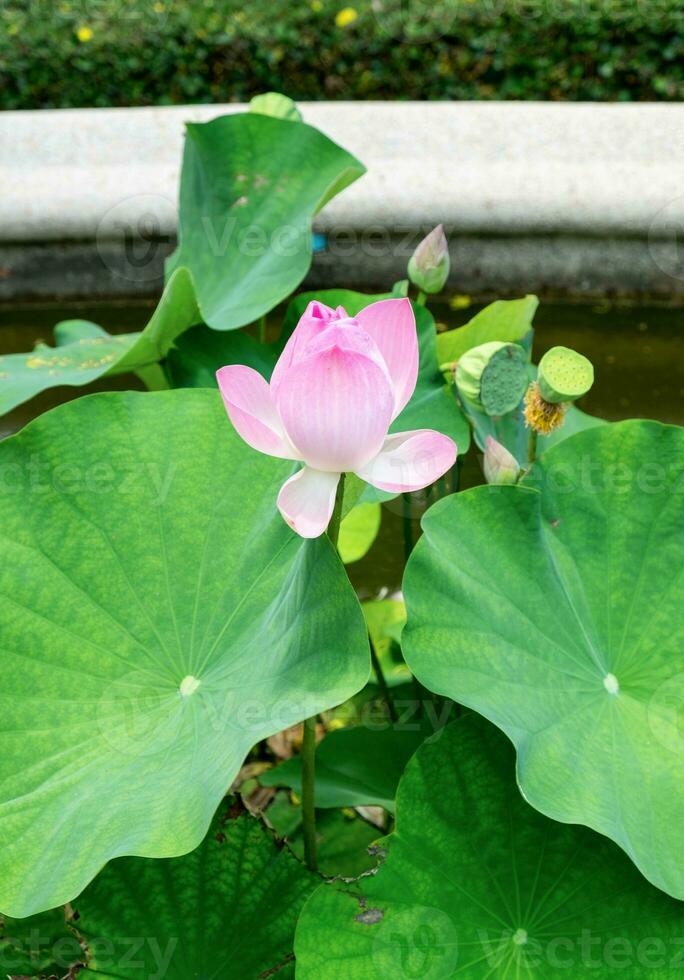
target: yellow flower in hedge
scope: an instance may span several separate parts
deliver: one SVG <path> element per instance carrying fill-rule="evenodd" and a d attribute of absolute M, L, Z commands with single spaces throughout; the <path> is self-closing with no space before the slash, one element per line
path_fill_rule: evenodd
<path fill-rule="evenodd" d="M 93 31 L 90 27 L 86 26 L 82 26 L 78 28 L 76 33 L 78 40 L 83 43 L 89 42 L 93 37 Z"/>
<path fill-rule="evenodd" d="M 335 22 L 338 27 L 346 27 L 353 23 L 358 17 L 357 11 L 352 7 L 345 7 L 336 14 Z"/>

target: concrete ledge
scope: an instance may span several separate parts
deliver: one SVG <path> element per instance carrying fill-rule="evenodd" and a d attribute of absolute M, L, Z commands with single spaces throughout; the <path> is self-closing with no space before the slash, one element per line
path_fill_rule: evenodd
<path fill-rule="evenodd" d="M 408 243 L 441 220 L 447 225 L 455 254 L 452 287 L 469 291 L 476 280 L 492 291 L 518 291 L 542 282 L 550 291 L 651 293 L 665 298 L 684 295 L 684 259 L 678 246 L 684 229 L 684 104 L 490 103 L 304 103 L 304 118 L 357 155 L 366 165 L 369 173 L 327 206 L 316 227 L 330 236 L 330 250 L 316 259 L 312 279 L 373 285 L 404 275 Z M 137 295 L 159 291 L 154 262 L 141 282 L 121 273 L 120 247 L 111 237 L 112 219 L 136 227 L 144 217 L 167 248 L 175 233 L 176 202 L 184 123 L 209 119 L 245 107 L 219 105 L 170 108 L 7 112 L 0 115 L 0 297 L 7 299 L 48 286 L 74 288 L 79 274 L 68 256 L 90 256 L 82 290 Z M 30 280 L 40 272 L 30 256 L 42 255 L 56 274 L 31 287 Z M 349 242 L 344 253 L 338 246 L 345 235 Z"/>

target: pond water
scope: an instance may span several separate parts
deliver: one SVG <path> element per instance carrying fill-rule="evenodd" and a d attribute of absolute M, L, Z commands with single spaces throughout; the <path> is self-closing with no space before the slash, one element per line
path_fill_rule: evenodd
<path fill-rule="evenodd" d="M 535 361 L 553 345 L 562 344 L 576 348 L 592 360 L 596 371 L 596 384 L 580 406 L 590 413 L 611 420 L 630 418 L 647 418 L 684 425 L 684 310 L 665 306 L 594 305 L 542 302 L 535 318 Z M 115 334 L 141 329 L 149 319 L 154 303 L 137 303 L 58 306 L 0 307 L 0 355 L 29 350 L 39 340 L 51 342 L 53 325 L 63 319 L 76 318 L 91 319 Z M 401 499 L 384 505 L 382 528 L 374 546 L 366 557 L 348 568 L 361 597 L 375 595 L 382 589 L 398 589 L 404 562 L 404 525 Z M 49 391 L 0 420 L 0 439 L 18 429 L 32 418 L 62 402 L 93 391 L 143 387 L 132 375 L 107 379 L 82 389 L 64 388 Z M 467 322 L 484 303 L 455 309 L 447 302 L 430 304 L 439 323 L 450 328 Z M 479 454 L 470 452 L 464 465 L 451 475 L 452 489 L 457 481 L 462 489 L 482 482 Z M 281 316 L 276 311 L 270 325 L 276 335 Z M 413 537 L 420 533 L 417 519 L 412 522 Z M 416 519 L 421 505 L 414 507 Z"/>

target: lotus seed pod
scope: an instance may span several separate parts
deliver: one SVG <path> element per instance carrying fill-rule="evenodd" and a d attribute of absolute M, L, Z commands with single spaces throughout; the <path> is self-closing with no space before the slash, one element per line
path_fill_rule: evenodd
<path fill-rule="evenodd" d="M 301 122 L 302 118 L 295 102 L 287 96 L 276 92 L 269 92 L 252 97 L 249 104 L 250 111 L 256 113 L 290 121 Z"/>
<path fill-rule="evenodd" d="M 500 443 L 491 436 L 487 436 L 485 445 L 484 462 L 484 475 L 488 484 L 499 485 L 511 485 L 517 482 L 521 472 L 521 468 L 514 456 Z"/>
<path fill-rule="evenodd" d="M 590 361 L 582 355 L 566 347 L 559 346 L 551 349 L 543 357 L 539 365 L 537 379 L 542 397 L 548 402 L 555 404 L 574 401 L 589 392 L 594 380 L 594 370 Z"/>
<path fill-rule="evenodd" d="M 527 357 L 523 348 L 516 344 L 493 341 L 478 346 L 466 352 L 458 362 L 455 379 L 458 390 L 463 399 L 473 408 L 490 416 L 499 416 L 511 411 L 518 406 L 527 386 Z"/>
<path fill-rule="evenodd" d="M 414 252 L 408 263 L 408 276 L 412 283 L 425 293 L 430 294 L 438 293 L 443 289 L 448 277 L 450 269 L 450 259 L 447 240 L 441 223 L 423 239 Z"/>

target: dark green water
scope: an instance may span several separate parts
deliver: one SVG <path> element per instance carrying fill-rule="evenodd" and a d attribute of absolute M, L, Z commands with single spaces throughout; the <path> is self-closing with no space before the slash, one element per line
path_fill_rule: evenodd
<path fill-rule="evenodd" d="M 594 362 L 597 380 L 590 394 L 579 404 L 588 412 L 607 419 L 646 418 L 684 425 L 684 310 L 668 307 L 562 304 L 544 302 L 535 316 L 535 361 L 549 348 L 558 344 L 574 347 Z M 149 319 L 154 304 L 128 303 L 121 305 L 86 305 L 0 308 L 0 355 L 29 350 L 38 340 L 51 341 L 53 327 L 59 320 L 73 318 L 91 319 L 115 334 L 141 329 Z M 369 555 L 349 568 L 356 586 L 363 595 L 376 594 L 381 588 L 399 588 L 404 558 L 403 526 L 400 500 L 385 505 L 381 533 Z M 53 389 L 0 420 L 0 438 L 14 431 L 39 414 L 67 400 L 98 390 L 141 388 L 139 380 L 130 376 L 108 379 L 81 389 L 67 388 Z M 467 322 L 481 306 L 477 304 L 455 311 L 446 303 L 431 306 L 439 323 L 449 328 Z M 461 487 L 482 483 L 479 457 L 471 451 L 460 474 Z M 281 318 L 276 314 L 273 319 L 274 332 Z M 421 508 L 419 502 L 414 509 L 417 518 Z M 413 534 L 420 533 L 416 520 Z"/>

